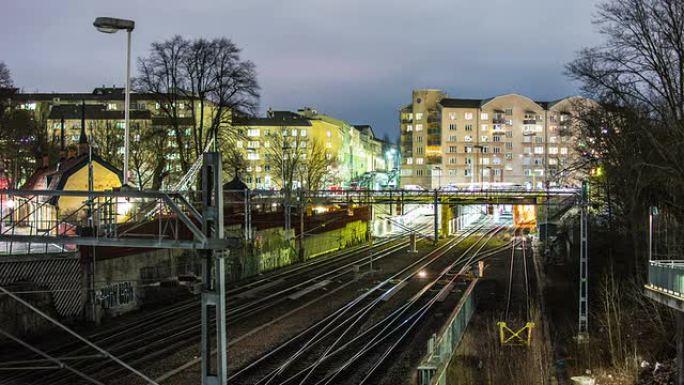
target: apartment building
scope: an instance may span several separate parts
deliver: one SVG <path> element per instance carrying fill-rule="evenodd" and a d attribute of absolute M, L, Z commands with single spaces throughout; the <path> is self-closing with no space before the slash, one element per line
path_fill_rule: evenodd
<path fill-rule="evenodd" d="M 568 170 L 575 159 L 573 135 L 575 131 L 571 126 L 571 119 L 576 103 L 586 103 L 586 99 L 574 97 L 551 101 L 535 101 L 519 94 L 508 94 L 485 99 L 452 98 L 440 90 L 425 89 L 413 91 L 411 104 L 400 109 L 401 149 L 402 154 L 401 185 L 418 185 L 424 188 L 431 189 L 448 186 L 477 187 L 499 184 L 516 184 L 539 188 L 547 184 L 551 186 L 575 184 L 574 174 Z"/>
<path fill-rule="evenodd" d="M 287 151 L 297 150 L 304 153 L 315 142 L 325 150 L 330 161 L 329 177 L 325 187 L 366 187 L 375 171 L 386 171 L 388 165 L 385 152 L 389 146 L 376 138 L 371 126 L 367 125 L 352 125 L 342 120 L 320 113 L 316 110 L 308 107 L 295 112 L 269 110 L 265 117 L 236 117 L 232 123 L 238 130 L 239 139 L 235 145 L 242 153 L 248 164 L 243 180 L 252 189 L 265 189 L 280 188 L 282 184 L 282 176 L 277 174 L 273 165 L 274 151 L 277 155 L 279 150 L 271 148 L 278 143 L 288 143 Z M 299 187 L 301 182 L 294 180 L 293 187 Z"/>
<path fill-rule="evenodd" d="M 86 121 L 86 130 L 99 154 L 118 167 L 122 167 L 125 123 L 124 119 L 125 99 L 124 88 L 103 86 L 96 88 L 91 92 L 61 93 L 33 93 L 13 92 L 10 97 L 16 108 L 30 111 L 39 125 L 45 127 L 47 141 L 53 148 L 70 147 L 78 144 L 82 119 Z M 167 139 L 160 150 L 165 153 L 165 172 L 171 180 L 179 178 L 182 174 L 175 138 L 175 130 L 169 129 L 175 124 L 190 137 L 192 126 L 198 124 L 199 116 L 205 116 L 205 127 L 210 126 L 212 104 L 206 100 L 203 104 L 205 113 L 199 114 L 200 106 L 197 100 L 178 94 L 169 95 L 167 99 L 155 94 L 131 92 L 130 112 L 132 152 L 137 146 L 135 142 L 140 141 L 142 132 L 162 129 L 168 133 Z M 173 123 L 169 117 L 171 109 L 175 116 Z M 174 100 L 163 103 L 162 99 Z M 188 159 L 191 164 L 195 159 Z M 173 108 L 168 108 L 172 102 Z"/>

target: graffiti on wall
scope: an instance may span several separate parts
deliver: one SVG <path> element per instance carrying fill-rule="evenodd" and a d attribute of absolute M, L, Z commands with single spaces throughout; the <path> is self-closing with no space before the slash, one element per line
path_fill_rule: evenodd
<path fill-rule="evenodd" d="M 110 284 L 102 288 L 98 292 L 98 299 L 103 308 L 108 309 L 126 305 L 133 303 L 135 301 L 134 288 L 131 282 L 120 282 Z"/>

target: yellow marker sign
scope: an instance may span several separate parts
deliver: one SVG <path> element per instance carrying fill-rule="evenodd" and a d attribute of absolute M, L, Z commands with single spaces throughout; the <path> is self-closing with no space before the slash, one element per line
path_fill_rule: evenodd
<path fill-rule="evenodd" d="M 524 327 L 523 327 L 517 331 L 512 330 L 507 326 L 506 322 L 498 322 L 497 325 L 499 328 L 499 333 L 500 341 L 501 345 L 518 345 L 529 346 L 531 342 L 532 334 L 532 330 L 535 326 L 534 322 L 527 322 Z"/>

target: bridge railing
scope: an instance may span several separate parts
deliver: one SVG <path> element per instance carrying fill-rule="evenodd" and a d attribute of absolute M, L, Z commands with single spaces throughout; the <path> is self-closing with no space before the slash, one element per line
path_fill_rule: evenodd
<path fill-rule="evenodd" d="M 31 253 L 38 249 L 35 244 L 136 247 L 148 247 L 202 249 L 219 249 L 225 247 L 224 243 L 208 239 L 203 228 L 203 215 L 181 192 L 126 190 L 111 191 L 0 190 L 0 246 L 5 245 L 6 253 L 12 254 L 21 250 Z"/>
<path fill-rule="evenodd" d="M 649 261 L 648 279 L 648 283 L 647 287 L 652 290 L 678 297 L 684 300 L 684 260 L 662 260 L 658 261 Z"/>
<path fill-rule="evenodd" d="M 522 201 L 526 200 L 530 201 L 539 198 L 566 198 L 578 196 L 579 190 L 570 188 L 535 189 L 517 188 L 485 188 L 479 189 L 408 190 L 396 189 L 374 190 L 359 189 L 337 190 L 327 190 L 305 191 L 304 196 L 309 202 L 320 203 L 349 203 L 388 202 L 420 203 L 433 202 L 436 194 L 440 201 L 461 200 L 469 200 L 480 201 L 485 200 Z M 267 200 L 283 200 L 285 196 L 281 190 L 248 190 L 252 201 Z M 233 204 L 242 202 L 244 190 L 225 190 L 224 202 Z M 290 195 L 291 202 L 296 201 L 300 196 L 300 190 L 293 190 Z"/>

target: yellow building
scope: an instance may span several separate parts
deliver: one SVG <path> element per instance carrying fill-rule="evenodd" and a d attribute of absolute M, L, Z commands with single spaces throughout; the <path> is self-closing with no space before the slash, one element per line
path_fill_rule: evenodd
<path fill-rule="evenodd" d="M 576 156 L 573 148 L 575 130 L 572 126 L 572 116 L 577 103 L 586 103 L 586 99 L 575 97 L 548 102 L 540 102 L 518 94 L 508 94 L 485 99 L 473 99 L 451 98 L 440 90 L 417 90 L 413 92 L 412 103 L 400 109 L 401 149 L 402 153 L 401 186 L 416 185 L 429 189 L 448 186 L 464 187 L 468 186 L 481 187 L 496 184 L 511 184 L 541 187 L 546 183 L 552 186 L 575 184 L 574 175 L 569 170 Z"/>
<path fill-rule="evenodd" d="M 103 191 L 117 189 L 122 186 L 122 172 L 95 153 L 90 154 L 86 134 L 82 130 L 78 147 L 72 146 L 55 165 L 49 165 L 48 156 L 44 157 L 43 164 L 28 180 L 21 188 L 27 190 L 78 191 L 89 191 L 89 164 L 92 160 L 93 176 L 93 191 Z M 22 225 L 28 226 L 39 231 L 57 231 L 56 224 L 57 218 L 80 212 L 84 213 L 85 197 L 74 197 L 68 196 L 60 197 L 26 196 L 15 202 L 16 211 L 14 215 L 15 220 Z M 76 215 L 71 219 L 75 224 L 84 219 Z"/>
<path fill-rule="evenodd" d="M 356 186 L 361 187 L 368 187 L 371 179 L 377 170 L 385 171 L 388 167 L 385 156 L 385 144 L 376 138 L 371 127 L 367 125 L 354 126 L 339 119 L 322 114 L 311 108 L 303 108 L 297 112 L 283 111 L 269 111 L 265 117 L 236 117 L 232 124 L 238 128 L 239 138 L 235 144 L 248 163 L 243 179 L 250 188 L 259 189 L 280 188 L 282 176 L 276 175 L 269 156 L 275 151 L 271 148 L 275 143 L 298 142 L 305 144 L 299 148 L 305 152 L 314 142 L 323 147 L 330 162 L 329 173 L 330 177 L 325 187 L 339 186 L 344 187 Z M 299 181 L 294 181 L 295 188 L 299 186 Z"/>

